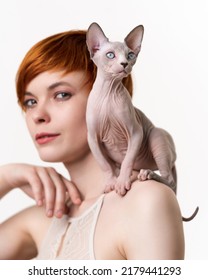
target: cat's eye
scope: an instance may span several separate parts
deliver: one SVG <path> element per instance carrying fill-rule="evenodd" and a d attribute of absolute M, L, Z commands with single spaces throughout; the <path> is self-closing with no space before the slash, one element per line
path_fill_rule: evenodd
<path fill-rule="evenodd" d="M 110 52 L 106 53 L 106 56 L 110 59 L 116 58 L 115 57 L 115 56 L 114 52 Z"/>
<path fill-rule="evenodd" d="M 131 60 L 132 60 L 136 58 L 136 54 L 133 52 L 129 52 L 128 55 L 128 59 Z"/>

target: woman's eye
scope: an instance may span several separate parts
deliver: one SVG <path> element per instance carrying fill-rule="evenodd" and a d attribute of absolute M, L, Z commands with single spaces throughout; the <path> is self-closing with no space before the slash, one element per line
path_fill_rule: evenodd
<path fill-rule="evenodd" d="M 60 93 L 56 93 L 55 98 L 59 100 L 68 100 L 72 95 L 72 94 L 65 92 L 58 92 Z"/>
<path fill-rule="evenodd" d="M 36 103 L 37 103 L 35 99 L 27 99 L 29 100 L 25 100 L 23 104 L 24 108 L 26 109 L 34 107 Z"/>
<path fill-rule="evenodd" d="M 110 59 L 116 58 L 115 57 L 115 56 L 114 52 L 110 52 L 106 53 L 106 56 Z"/>
<path fill-rule="evenodd" d="M 136 54 L 133 52 L 129 52 L 128 55 L 128 59 L 131 60 L 132 60 L 136 58 Z"/>

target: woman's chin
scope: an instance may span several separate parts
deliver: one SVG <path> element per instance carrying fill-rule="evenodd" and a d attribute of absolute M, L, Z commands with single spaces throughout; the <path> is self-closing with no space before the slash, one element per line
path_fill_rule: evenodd
<path fill-rule="evenodd" d="M 52 163 L 57 162 L 62 162 L 63 160 L 63 158 L 59 155 L 58 155 L 55 153 L 51 155 L 52 154 L 40 153 L 39 152 L 39 156 L 42 161 L 47 162 L 54 162 Z"/>

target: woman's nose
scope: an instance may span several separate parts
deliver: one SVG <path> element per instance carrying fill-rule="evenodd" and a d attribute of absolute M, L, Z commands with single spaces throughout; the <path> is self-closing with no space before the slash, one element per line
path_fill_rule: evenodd
<path fill-rule="evenodd" d="M 39 107 L 38 108 L 36 107 L 34 111 L 33 119 L 36 124 L 41 123 L 46 123 L 50 122 L 50 115 L 46 108 L 45 108 L 43 106 Z"/>

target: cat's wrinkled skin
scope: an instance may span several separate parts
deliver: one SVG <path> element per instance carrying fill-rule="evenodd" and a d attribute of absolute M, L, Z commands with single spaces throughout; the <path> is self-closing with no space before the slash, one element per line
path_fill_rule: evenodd
<path fill-rule="evenodd" d="M 95 22 L 88 28 L 87 39 L 87 43 L 92 59 L 97 66 L 97 77 L 92 90 L 89 96 L 87 108 L 87 115 L 88 137 L 90 147 L 95 157 L 105 171 L 107 176 L 106 191 L 115 188 L 118 193 L 122 195 L 126 193 L 130 188 L 132 182 L 131 175 L 133 170 L 140 170 L 139 176 L 140 180 L 144 180 L 152 178 L 162 181 L 171 187 L 175 192 L 176 188 L 176 180 L 174 163 L 176 159 L 176 155 L 173 141 L 170 135 L 165 131 L 155 127 L 149 119 L 138 109 L 133 106 L 129 93 L 122 83 L 122 79 L 130 73 L 140 51 L 143 34 L 143 26 L 138 26 L 125 38 L 124 43 L 116 42 L 109 42 L 100 27 Z M 113 162 L 121 165 L 119 176 L 116 166 Z M 159 176 L 150 170 L 159 170 L 162 176 Z"/>
<path fill-rule="evenodd" d="M 97 23 L 92 23 L 89 28 L 87 34 L 87 44 L 91 57 L 97 68 L 97 76 L 89 96 L 88 100 L 86 116 L 88 132 L 88 141 L 92 152 L 98 162 L 106 174 L 106 192 L 114 189 L 122 196 L 130 189 L 132 181 L 136 179 L 132 174 L 133 169 L 139 171 L 138 178 L 141 180 L 153 179 L 166 184 L 176 193 L 176 171 L 175 166 L 176 154 L 173 140 L 169 133 L 162 129 L 155 127 L 151 121 L 138 109 L 134 107 L 127 89 L 123 86 L 122 79 L 129 75 L 140 51 L 144 29 L 141 25 L 136 27 L 128 34 L 123 43 L 119 42 L 110 42 Z M 155 174 L 154 170 L 159 170 L 160 175 Z"/>

